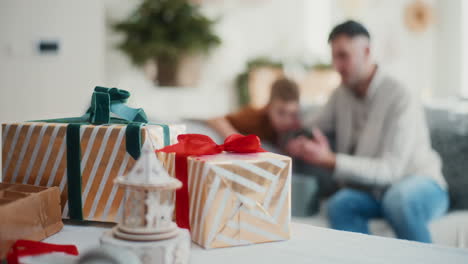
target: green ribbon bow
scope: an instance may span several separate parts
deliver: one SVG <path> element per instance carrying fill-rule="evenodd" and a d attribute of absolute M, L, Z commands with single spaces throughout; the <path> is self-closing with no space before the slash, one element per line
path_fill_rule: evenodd
<path fill-rule="evenodd" d="M 96 86 L 93 93 L 90 107 L 82 118 L 88 120 L 89 123 L 98 125 L 103 124 L 122 123 L 128 123 L 126 130 L 126 147 L 127 151 L 134 159 L 138 159 L 141 153 L 141 126 L 148 123 L 147 117 L 143 109 L 139 108 L 131 108 L 126 105 L 127 99 L 131 96 L 128 91 L 115 88 L 109 88 Z M 169 133 L 165 133 L 165 143 L 169 144 Z M 120 118 L 111 118 L 111 113 L 113 113 Z M 168 129 L 166 125 L 162 125 L 164 128 Z"/>
<path fill-rule="evenodd" d="M 115 88 L 108 88 L 97 86 L 94 91 L 92 98 L 91 105 L 85 116 L 89 115 L 89 121 L 93 124 L 107 124 L 111 122 L 110 113 L 114 113 L 116 114 L 125 120 L 144 123 L 148 123 L 147 117 L 143 109 L 139 108 L 130 108 L 125 104 L 130 96 L 130 92 Z"/>

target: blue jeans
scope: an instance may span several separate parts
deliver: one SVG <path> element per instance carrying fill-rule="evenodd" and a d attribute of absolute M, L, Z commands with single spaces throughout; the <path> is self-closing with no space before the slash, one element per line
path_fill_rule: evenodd
<path fill-rule="evenodd" d="M 430 221 L 445 214 L 448 209 L 449 200 L 447 191 L 443 189 L 434 181 L 428 177 L 412 176 L 403 179 L 390 187 L 379 200 L 367 192 L 346 188 L 339 191 L 330 198 L 327 205 L 329 222 L 332 228 L 340 230 L 369 234 L 368 220 L 375 218 L 384 218 L 390 224 L 398 238 L 428 243 L 432 242 L 428 225 Z"/>

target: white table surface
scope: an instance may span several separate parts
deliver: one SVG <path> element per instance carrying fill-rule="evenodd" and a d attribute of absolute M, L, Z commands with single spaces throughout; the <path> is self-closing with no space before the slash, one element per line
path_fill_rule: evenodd
<path fill-rule="evenodd" d="M 201 263 L 206 264 L 212 263 L 235 264 L 255 263 L 260 264 L 291 263 L 387 263 L 441 263 L 445 264 L 468 263 L 468 250 L 387 238 L 333 230 L 304 224 L 292 223 L 292 239 L 288 241 L 259 244 L 239 247 L 205 250 L 194 244 L 191 253 L 191 264 Z M 105 227 L 67 225 L 60 232 L 48 238 L 44 242 L 63 244 L 73 244 L 77 246 L 80 253 L 99 245 L 99 238 L 103 232 L 110 229 Z"/>

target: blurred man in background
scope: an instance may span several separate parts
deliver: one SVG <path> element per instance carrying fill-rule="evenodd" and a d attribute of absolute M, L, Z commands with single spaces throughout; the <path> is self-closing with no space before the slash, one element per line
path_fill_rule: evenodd
<path fill-rule="evenodd" d="M 313 138 L 299 137 L 287 143 L 287 151 L 293 156 L 298 157 L 310 164 L 331 170 L 335 178 L 343 187 L 328 200 L 328 215 L 331 227 L 336 229 L 369 234 L 368 221 L 373 218 L 385 218 L 392 227 L 398 238 L 431 243 L 428 222 L 441 216 L 447 211 L 449 202 L 446 183 L 441 172 L 441 162 L 438 155 L 431 147 L 429 133 L 422 106 L 414 96 L 401 84 L 387 75 L 372 59 L 369 34 L 365 27 L 355 21 L 348 21 L 335 27 L 329 36 L 334 67 L 342 77 L 342 84 L 332 95 L 323 110 L 311 124 L 304 124 L 313 130 Z M 327 139 L 322 132 L 334 132 L 336 141 L 336 153 L 331 150 Z"/>
<path fill-rule="evenodd" d="M 299 103 L 299 89 L 296 83 L 286 78 L 283 78 L 276 81 L 272 84 L 269 102 L 265 107 L 258 109 L 251 106 L 246 106 L 237 112 L 229 114 L 225 116 L 209 120 L 208 124 L 220 134 L 224 138 L 235 133 L 246 134 L 255 134 L 264 142 L 272 145 L 278 147 L 281 138 L 290 132 L 298 129 L 300 125 L 298 116 L 300 108 Z"/>

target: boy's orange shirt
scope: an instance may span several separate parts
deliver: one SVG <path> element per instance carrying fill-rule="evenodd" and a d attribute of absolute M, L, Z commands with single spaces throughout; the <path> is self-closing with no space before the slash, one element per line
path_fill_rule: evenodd
<path fill-rule="evenodd" d="M 237 112 L 233 113 L 227 115 L 226 118 L 236 130 L 245 135 L 252 134 L 256 135 L 263 141 L 267 141 L 274 144 L 277 143 L 277 134 L 274 129 L 268 116 L 267 111 L 265 107 L 258 109 L 250 106 L 246 106 L 241 109 Z"/>

